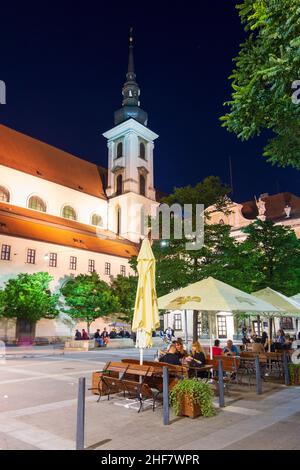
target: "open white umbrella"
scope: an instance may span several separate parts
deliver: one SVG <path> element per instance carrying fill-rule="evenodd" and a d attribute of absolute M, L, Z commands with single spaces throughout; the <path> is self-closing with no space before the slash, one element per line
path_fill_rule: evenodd
<path fill-rule="evenodd" d="M 241 312 L 251 312 L 256 313 L 273 312 L 279 312 L 279 309 L 268 303 L 216 279 L 211 277 L 202 280 L 158 298 L 158 305 L 159 309 L 170 310 L 194 310 L 210 312 L 214 314 L 219 311 L 236 313 Z"/>

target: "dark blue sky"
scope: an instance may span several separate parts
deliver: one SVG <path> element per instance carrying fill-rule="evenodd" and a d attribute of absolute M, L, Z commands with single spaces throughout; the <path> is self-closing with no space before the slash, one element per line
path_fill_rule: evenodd
<path fill-rule="evenodd" d="M 240 1 L 230 0 L 169 2 L 161 1 L 120 2 L 88 1 L 78 3 L 62 1 L 58 2 L 6 2 L 1 4 L 0 51 L 0 79 L 7 83 L 7 105 L 0 106 L 0 122 L 25 133 L 101 165 L 107 166 L 106 142 L 101 134 L 113 126 L 113 113 L 121 104 L 121 90 L 127 68 L 127 40 L 129 27 L 133 25 L 135 32 L 135 56 L 137 80 L 141 88 L 141 105 L 149 114 L 149 127 L 160 135 L 155 148 L 155 187 L 170 192 L 173 187 L 196 183 L 208 175 L 219 175 L 225 182 L 229 182 L 228 156 L 232 158 L 234 184 L 234 198 L 239 201 L 248 199 L 263 192 L 291 191 L 299 194 L 299 171 L 272 167 L 261 155 L 265 138 L 259 138 L 243 144 L 221 127 L 218 118 L 224 111 L 222 103 L 230 97 L 230 86 L 227 79 L 232 69 L 232 59 L 237 53 L 244 36 L 234 5 Z"/>

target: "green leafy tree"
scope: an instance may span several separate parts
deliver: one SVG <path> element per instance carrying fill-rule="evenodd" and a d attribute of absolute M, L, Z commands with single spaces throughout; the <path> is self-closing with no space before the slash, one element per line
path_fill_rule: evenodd
<path fill-rule="evenodd" d="M 98 274 L 95 272 L 89 275 L 81 274 L 71 279 L 61 288 L 61 292 L 65 299 L 65 303 L 68 308 L 64 311 L 69 315 L 79 321 L 85 321 L 87 324 L 87 330 L 89 333 L 90 324 L 96 319 L 120 311 L 120 305 L 116 296 L 111 288 L 105 281 L 101 280 Z"/>
<path fill-rule="evenodd" d="M 58 294 L 52 294 L 49 288 L 49 284 L 53 278 L 47 272 L 40 272 L 31 274 L 20 274 L 15 278 L 9 279 L 6 283 L 0 298 L 0 304 L 2 304 L 2 315 L 9 318 L 25 319 L 30 322 L 34 323 L 43 318 L 54 318 L 59 314 L 58 305 Z"/>
<path fill-rule="evenodd" d="M 242 244 L 241 248 L 243 252 L 242 258 L 247 266 L 251 265 L 251 271 L 252 275 L 249 279 L 249 284 L 252 290 L 256 290 L 264 288 L 268 286 L 289 296 L 295 295 L 300 289 L 300 242 L 291 228 L 280 225 L 276 225 L 270 221 L 263 222 L 259 220 L 246 227 L 243 231 L 247 234 L 247 238 Z"/>
<path fill-rule="evenodd" d="M 231 76 L 233 92 L 231 101 L 225 103 L 231 110 L 221 118 L 225 127 L 244 141 L 260 134 L 265 129 L 271 130 L 273 136 L 264 150 L 264 155 L 271 163 L 283 166 L 290 165 L 300 169 L 300 106 L 292 103 L 292 83 L 300 79 L 300 15 L 299 0 L 245 0 L 237 6 L 242 23 L 248 35 L 246 40 L 241 46 L 239 54 L 235 59 L 235 68 Z"/>
<path fill-rule="evenodd" d="M 119 275 L 113 279 L 111 286 L 114 294 L 118 299 L 120 306 L 120 319 L 125 321 L 131 324 L 132 322 L 134 310 L 135 301 L 137 288 L 138 278 L 137 276 L 123 276 Z"/>

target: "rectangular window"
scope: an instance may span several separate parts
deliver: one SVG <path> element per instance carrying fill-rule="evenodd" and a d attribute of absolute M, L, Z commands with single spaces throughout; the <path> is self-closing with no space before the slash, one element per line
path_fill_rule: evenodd
<path fill-rule="evenodd" d="M 105 275 L 110 275 L 111 273 L 111 263 L 107 262 L 105 264 Z"/>
<path fill-rule="evenodd" d="M 181 332 L 182 328 L 182 319 L 181 314 L 174 314 L 174 330 L 176 331 L 180 330 Z"/>
<path fill-rule="evenodd" d="M 120 270 L 120 274 L 125 277 L 126 275 L 126 267 L 123 265 L 121 265 Z"/>
<path fill-rule="evenodd" d="M 27 263 L 30 264 L 35 264 L 36 250 L 34 249 L 28 249 L 27 252 Z"/>
<path fill-rule="evenodd" d="M 217 324 L 218 338 L 227 338 L 227 325 L 226 316 L 218 315 L 217 318 Z"/>
<path fill-rule="evenodd" d="M 70 262 L 69 269 L 72 270 L 76 270 L 77 268 L 77 257 L 73 256 L 70 256 Z"/>
<path fill-rule="evenodd" d="M 10 245 L 2 244 L 1 251 L 1 260 L 4 260 L 9 261 L 11 258 L 11 247 Z"/>
<path fill-rule="evenodd" d="M 49 267 L 57 267 L 57 253 L 50 253 L 49 256 Z"/>
<path fill-rule="evenodd" d="M 282 317 L 280 321 L 280 327 L 284 330 L 293 330 L 293 321 L 292 317 Z"/>
<path fill-rule="evenodd" d="M 92 273 L 95 272 L 95 260 L 89 259 L 88 264 L 88 271 Z"/>

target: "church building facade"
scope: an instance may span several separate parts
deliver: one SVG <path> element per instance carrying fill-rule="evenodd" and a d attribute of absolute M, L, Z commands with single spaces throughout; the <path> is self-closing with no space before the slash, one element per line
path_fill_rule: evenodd
<path fill-rule="evenodd" d="M 130 35 L 128 70 L 122 92 L 123 100 L 121 109 L 115 112 L 114 127 L 103 134 L 107 140 L 108 152 L 108 166 L 107 170 L 0 124 L 0 288 L 10 278 L 20 273 L 47 271 L 53 276 L 51 288 L 54 292 L 71 276 L 97 271 L 103 280 L 109 282 L 111 276 L 132 274 L 128 261 L 138 252 L 138 245 L 143 235 L 143 220 L 148 215 L 154 214 L 158 205 L 154 188 L 153 159 L 154 142 L 158 136 L 147 127 L 148 121 L 147 113 L 140 107 L 140 90 L 136 80 L 133 53 L 133 39 Z M 68 336 L 73 333 L 74 325 L 65 315 L 56 320 L 41 320 L 36 327 L 35 336 Z M 0 324 L 0 338 L 14 337 L 16 333 L 16 323 L 2 320 Z"/>

